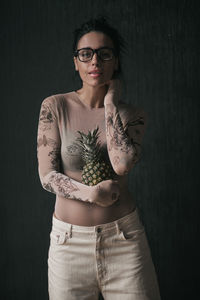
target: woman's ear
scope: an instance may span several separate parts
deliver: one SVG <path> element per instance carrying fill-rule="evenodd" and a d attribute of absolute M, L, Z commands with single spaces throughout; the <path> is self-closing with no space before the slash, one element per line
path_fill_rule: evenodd
<path fill-rule="evenodd" d="M 74 60 L 75 70 L 78 71 L 78 69 L 77 58 L 75 57 L 72 59 Z"/>

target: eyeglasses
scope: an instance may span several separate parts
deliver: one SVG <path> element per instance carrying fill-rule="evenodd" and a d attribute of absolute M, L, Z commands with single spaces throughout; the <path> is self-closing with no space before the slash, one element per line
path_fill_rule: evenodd
<path fill-rule="evenodd" d="M 115 55 L 115 50 L 112 48 L 107 47 L 103 47 L 98 49 L 86 48 L 82 48 L 75 51 L 74 56 L 79 58 L 78 59 L 82 62 L 87 62 L 92 60 L 94 53 L 97 53 L 98 57 L 103 61 L 107 61 L 112 60 L 112 59 L 116 54 Z"/>

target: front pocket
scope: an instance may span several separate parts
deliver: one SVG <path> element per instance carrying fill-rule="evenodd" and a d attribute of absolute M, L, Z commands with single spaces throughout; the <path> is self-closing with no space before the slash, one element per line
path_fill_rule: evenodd
<path fill-rule="evenodd" d="M 142 227 L 141 229 L 133 230 L 129 230 L 123 229 L 121 230 L 119 235 L 120 239 L 125 240 L 135 240 L 136 238 L 143 233 L 144 233 L 144 228 Z"/>
<path fill-rule="evenodd" d="M 68 233 L 66 232 L 61 232 L 53 230 L 52 230 L 50 234 L 50 238 L 52 242 L 58 245 L 60 245 L 65 244 L 68 238 Z"/>

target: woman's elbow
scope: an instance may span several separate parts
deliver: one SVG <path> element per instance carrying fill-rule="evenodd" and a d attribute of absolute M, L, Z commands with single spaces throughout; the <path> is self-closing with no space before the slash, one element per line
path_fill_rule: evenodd
<path fill-rule="evenodd" d="M 125 162 L 123 161 L 116 166 L 114 168 L 115 173 L 120 176 L 123 176 L 128 174 L 135 165 L 139 159 L 138 157 L 136 157 L 132 158 L 130 161 L 126 162 L 128 161 Z"/>
<path fill-rule="evenodd" d="M 42 188 L 47 191 L 52 193 L 56 193 L 55 192 L 52 186 L 52 184 L 49 180 L 48 181 L 46 177 L 39 175 L 41 176 L 39 176 Z"/>
<path fill-rule="evenodd" d="M 128 166 L 120 165 L 122 166 L 118 165 L 117 168 L 116 166 L 114 170 L 116 174 L 120 176 L 124 176 L 127 175 L 133 166 L 134 165 L 129 164 Z"/>
<path fill-rule="evenodd" d="M 45 188 L 46 186 L 46 182 L 45 184 L 44 175 L 43 177 L 40 173 L 39 176 L 39 177 L 42 188 L 47 189 Z"/>
<path fill-rule="evenodd" d="M 49 181 L 50 181 L 50 177 L 52 174 L 52 172 L 46 171 L 47 172 L 41 171 L 38 167 L 38 172 L 41 185 L 45 190 L 47 189 Z"/>

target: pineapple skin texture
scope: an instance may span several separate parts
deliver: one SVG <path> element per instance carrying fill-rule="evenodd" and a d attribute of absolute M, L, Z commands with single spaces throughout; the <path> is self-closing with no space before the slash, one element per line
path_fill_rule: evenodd
<path fill-rule="evenodd" d="M 84 183 L 86 185 L 93 186 L 104 180 L 114 179 L 114 172 L 111 166 L 107 164 L 103 161 L 100 161 L 96 162 L 92 161 L 84 165 L 82 173 L 82 183 Z"/>
<path fill-rule="evenodd" d="M 115 174 L 115 173 L 110 163 L 105 163 L 105 162 L 102 156 L 101 147 L 100 143 L 98 142 L 99 132 L 98 133 L 99 128 L 97 125 L 97 128 L 93 130 L 88 132 L 88 134 L 82 133 L 84 132 L 79 131 L 77 132 L 81 135 L 80 136 L 77 140 L 80 147 L 82 148 L 81 155 L 85 164 L 83 167 L 82 176 L 82 182 L 86 185 L 92 186 L 96 185 L 100 182 L 106 180 L 113 179 Z"/>

